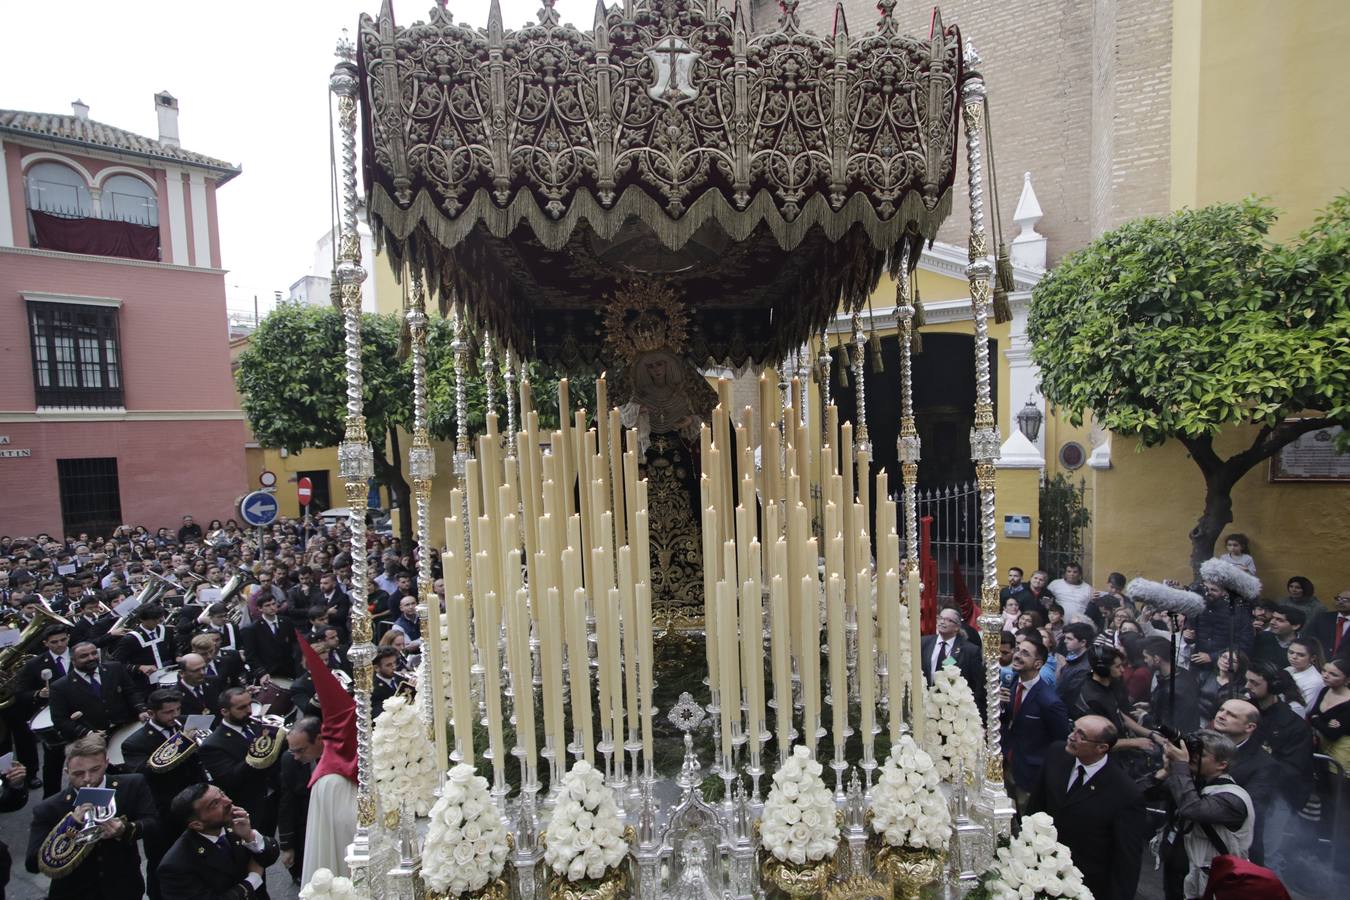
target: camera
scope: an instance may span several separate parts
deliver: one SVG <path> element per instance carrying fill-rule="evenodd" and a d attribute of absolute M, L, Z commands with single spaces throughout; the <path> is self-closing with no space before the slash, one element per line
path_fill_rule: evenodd
<path fill-rule="evenodd" d="M 1180 747 L 1184 747 L 1192 758 L 1197 758 L 1203 753 L 1203 743 L 1195 732 L 1184 733 L 1170 725 L 1163 724 L 1158 726 L 1157 731 L 1172 744 Z"/>

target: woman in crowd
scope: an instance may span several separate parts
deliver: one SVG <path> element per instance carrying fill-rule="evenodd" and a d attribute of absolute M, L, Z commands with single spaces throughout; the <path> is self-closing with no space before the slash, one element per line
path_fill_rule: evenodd
<path fill-rule="evenodd" d="M 1332 757 L 1344 770 L 1350 771 L 1350 677 L 1350 664 L 1342 659 L 1332 659 L 1322 667 L 1323 687 L 1309 709 L 1307 719 L 1314 733 L 1320 752 Z"/>
<path fill-rule="evenodd" d="M 399 654 L 396 671 L 401 672 L 407 672 L 410 668 L 407 656 L 407 635 L 399 629 L 389 629 L 379 641 L 379 647 L 394 647 Z"/>
<path fill-rule="evenodd" d="M 1040 613 L 1034 610 L 1020 613 L 1016 623 L 1016 629 L 1024 629 L 1029 628 L 1038 630 L 1044 626 L 1044 622 Z M 1004 630 L 1016 630 L 1006 628 Z"/>
<path fill-rule="evenodd" d="M 1307 617 L 1307 621 L 1311 622 L 1315 615 L 1323 610 L 1323 606 L 1316 596 L 1313 583 L 1304 576 L 1295 576 L 1290 578 L 1287 584 L 1288 595 L 1283 602 L 1303 610 Z"/>
<path fill-rule="evenodd" d="M 1010 596 L 1004 601 L 1002 613 L 1002 622 L 1000 631 L 1014 631 L 1018 625 L 1020 614 L 1020 606 L 1016 597 Z"/>
<path fill-rule="evenodd" d="M 1199 696 L 1199 707 L 1202 726 L 1208 728 L 1219 707 L 1229 699 L 1240 698 L 1245 690 L 1246 671 L 1249 665 L 1249 661 L 1246 655 L 1240 652 L 1226 651 L 1219 656 L 1215 667 L 1202 669 L 1198 680 Z"/>
<path fill-rule="evenodd" d="M 1225 539 L 1225 554 L 1219 558 L 1246 571 L 1253 576 L 1257 575 L 1255 563 L 1249 551 L 1249 541 L 1246 535 L 1241 533 L 1231 533 Z"/>
<path fill-rule="evenodd" d="M 1295 638 L 1287 650 L 1289 664 L 1286 668 L 1302 696 L 1302 702 L 1298 704 L 1291 704 L 1295 710 L 1306 718 L 1308 713 L 1324 685 L 1322 672 L 1325 661 L 1321 644 L 1317 639 L 1309 637 Z"/>
<path fill-rule="evenodd" d="M 1062 631 L 1064 624 L 1064 608 L 1057 602 L 1053 601 L 1046 607 L 1047 619 L 1047 626 L 1051 632 L 1053 640 L 1046 645 L 1052 650 L 1058 647 L 1062 636 Z"/>

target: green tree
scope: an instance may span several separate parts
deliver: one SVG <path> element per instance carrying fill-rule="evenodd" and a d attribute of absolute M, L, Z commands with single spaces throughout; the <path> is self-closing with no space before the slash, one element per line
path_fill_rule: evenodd
<path fill-rule="evenodd" d="M 1028 330 L 1045 395 L 1079 425 L 1087 412 L 1104 427 L 1153 447 L 1173 438 L 1183 444 L 1205 480 L 1204 510 L 1190 532 L 1192 567 L 1211 557 L 1222 529 L 1233 520 L 1232 489 L 1243 476 L 1301 435 L 1332 424 L 1350 424 L 1350 193 L 1335 198 L 1310 229 L 1285 245 L 1272 242 L 1267 233 L 1278 215 L 1270 206 L 1253 199 L 1131 221 L 1066 258 L 1034 289 Z M 1255 426 L 1251 443 L 1225 459 L 1215 450 L 1214 440 L 1226 427 Z"/>
<path fill-rule="evenodd" d="M 337 446 L 344 437 L 346 410 L 345 341 L 343 314 L 333 308 L 288 304 L 278 307 L 259 324 L 246 351 L 240 355 L 236 376 L 243 408 L 254 436 L 263 445 L 295 452 L 308 448 Z M 406 543 L 411 541 L 410 488 L 404 476 L 397 427 L 411 423 L 412 383 L 410 364 L 399 358 L 399 322 L 392 316 L 364 315 L 362 328 L 363 340 L 364 415 L 374 452 L 375 480 L 390 489 L 401 510 L 401 537 Z"/>

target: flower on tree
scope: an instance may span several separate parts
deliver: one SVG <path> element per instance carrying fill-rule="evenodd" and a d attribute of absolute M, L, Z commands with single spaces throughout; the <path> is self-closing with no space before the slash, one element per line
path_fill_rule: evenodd
<path fill-rule="evenodd" d="M 763 846 L 779 860 L 798 865 L 818 861 L 833 854 L 837 849 L 839 833 L 833 796 L 821 778 L 822 766 L 812 758 L 807 746 L 797 744 L 788 760 L 774 773 L 761 820 L 761 839 Z"/>
<path fill-rule="evenodd" d="M 942 666 L 935 674 L 932 687 L 927 689 L 924 707 L 926 719 L 925 749 L 937 759 L 938 774 L 943 782 L 952 783 L 958 776 L 958 770 L 962 768 L 968 777 L 976 771 L 984 735 L 980 715 L 972 690 L 955 665 Z"/>
<path fill-rule="evenodd" d="M 951 818 L 946 799 L 940 790 L 938 768 L 931 755 L 922 750 L 909 734 L 903 734 L 882 767 L 878 783 L 873 792 L 872 807 L 872 828 L 890 846 L 923 849 L 946 849 L 951 838 Z"/>
<path fill-rule="evenodd" d="M 622 863 L 629 849 L 624 837 L 612 791 L 604 783 L 603 774 L 585 761 L 579 761 L 564 777 L 560 786 L 559 797 L 547 826 L 545 862 L 554 873 L 571 881 L 578 881 L 584 878 L 599 879 L 610 869 Z"/>
<path fill-rule="evenodd" d="M 1082 872 L 1073 864 L 1069 849 L 1059 842 L 1052 818 L 1047 813 L 1037 813 L 1022 819 L 1020 834 L 1005 847 L 999 849 L 983 884 L 993 900 L 1023 900 L 1030 898 L 1042 900 L 1092 900 L 1092 893 L 1084 886 Z"/>
<path fill-rule="evenodd" d="M 472 765 L 458 764 L 450 771 L 442 794 L 430 811 L 430 820 L 422 856 L 422 877 L 430 891 L 455 896 L 479 890 L 500 876 L 509 852 L 506 829 L 490 796 L 487 780 L 476 774 Z"/>
<path fill-rule="evenodd" d="M 382 712 L 376 721 L 372 738 L 373 762 L 376 786 L 385 808 L 400 809 L 406 806 L 417 815 L 426 815 L 431 808 L 437 777 L 434 746 L 426 736 L 426 730 L 416 710 L 406 698 L 397 696 L 386 701 Z"/>

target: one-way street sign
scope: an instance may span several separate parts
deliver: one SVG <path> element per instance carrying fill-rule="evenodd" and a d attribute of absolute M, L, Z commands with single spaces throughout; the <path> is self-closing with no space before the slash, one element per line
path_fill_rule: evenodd
<path fill-rule="evenodd" d="M 255 491 L 244 498 L 240 505 L 240 512 L 247 525 L 258 527 L 269 525 L 277 518 L 278 510 L 278 504 L 274 495 L 264 491 Z"/>

